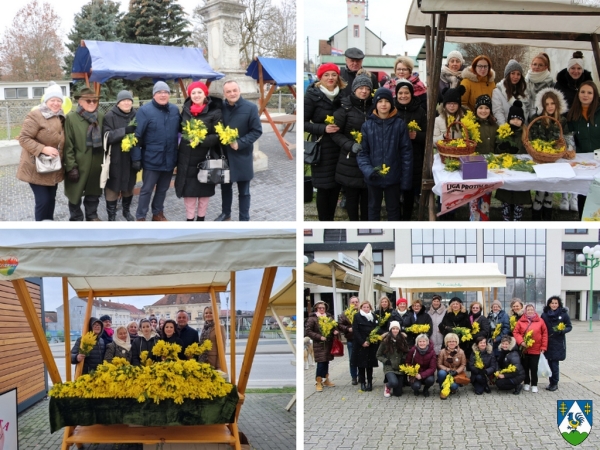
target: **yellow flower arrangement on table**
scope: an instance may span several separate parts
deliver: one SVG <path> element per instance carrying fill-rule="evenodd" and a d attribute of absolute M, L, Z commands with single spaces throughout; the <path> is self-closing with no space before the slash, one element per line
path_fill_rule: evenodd
<path fill-rule="evenodd" d="M 354 139 L 356 143 L 360 144 L 362 141 L 363 136 L 361 132 L 356 130 L 350 132 L 351 135 Z"/>
<path fill-rule="evenodd" d="M 147 351 L 142 351 L 140 354 L 140 361 L 142 366 L 149 366 L 153 364 L 155 362 L 150 358 L 149 357 L 149 352 Z"/>
<path fill-rule="evenodd" d="M 416 120 L 411 120 L 407 125 L 408 130 L 409 132 L 414 131 L 422 131 Z"/>
<path fill-rule="evenodd" d="M 420 365 L 418 364 L 413 365 L 415 366 L 408 364 L 403 364 L 399 366 L 399 370 L 404 373 L 408 376 L 414 377 L 418 374 L 420 369 Z"/>
<path fill-rule="evenodd" d="M 465 342 L 473 339 L 470 329 L 465 327 L 454 327 L 452 330 L 453 333 L 457 334 L 460 338 L 462 342 Z"/>
<path fill-rule="evenodd" d="M 215 126 L 215 130 L 219 136 L 222 145 L 229 145 L 236 141 L 239 137 L 238 129 L 231 129 L 229 126 L 225 127 L 220 122 Z"/>
<path fill-rule="evenodd" d="M 332 332 L 334 328 L 338 326 L 337 322 L 331 318 L 327 316 L 322 316 L 318 318 L 319 324 L 320 332 L 323 337 L 328 338 L 329 336 Z"/>
<path fill-rule="evenodd" d="M 183 354 L 188 358 L 192 358 L 212 349 L 212 342 L 208 339 L 206 339 L 201 346 L 196 342 L 188 346 Z"/>
<path fill-rule="evenodd" d="M 483 369 L 484 368 L 484 364 L 481 357 L 480 352 L 481 351 L 476 351 L 474 352 L 475 358 L 475 367 L 479 369 Z"/>
<path fill-rule="evenodd" d="M 480 326 L 479 322 L 475 321 L 472 324 L 472 334 L 476 334 L 480 332 Z"/>
<path fill-rule="evenodd" d="M 130 133 L 125 135 L 121 142 L 121 146 L 122 152 L 129 152 L 133 147 L 137 145 L 138 141 L 138 139 L 136 138 L 134 133 Z M 129 122 L 128 126 L 136 126 L 137 122 L 135 118 L 134 118 Z"/>
<path fill-rule="evenodd" d="M 556 331 L 563 331 L 566 327 L 566 325 L 562 322 L 559 323 L 559 324 L 553 327 L 553 330 Z"/>
<path fill-rule="evenodd" d="M 509 322 L 511 332 L 514 331 L 515 325 L 516 327 L 517 317 L 514 315 L 510 317 Z"/>
<path fill-rule="evenodd" d="M 97 342 L 97 336 L 92 330 L 81 337 L 79 353 L 88 356 Z"/>
<path fill-rule="evenodd" d="M 560 148 L 555 148 L 556 141 L 547 141 L 540 139 L 535 139 L 530 141 L 531 146 L 537 151 L 542 153 L 551 154 L 555 154 L 564 152 L 566 146 L 558 147 Z"/>
<path fill-rule="evenodd" d="M 456 171 L 460 169 L 461 165 L 460 160 L 456 159 L 447 158 L 444 163 L 444 170 L 449 171 L 447 172 L 452 172 Z"/>
<path fill-rule="evenodd" d="M 487 161 L 488 170 L 494 170 L 505 169 L 533 173 L 535 172 L 532 166 L 536 164 L 534 161 L 526 156 L 518 157 L 515 155 L 504 153 L 500 155 L 490 154 L 483 155 Z"/>
<path fill-rule="evenodd" d="M 502 325 L 503 324 L 500 323 L 496 324 L 494 331 L 492 334 L 492 340 L 494 340 L 499 336 L 501 332 Z"/>
<path fill-rule="evenodd" d="M 344 311 L 345 318 L 346 317 L 350 323 L 351 324 L 353 324 L 354 317 L 358 311 L 358 310 L 351 305 Z"/>
<path fill-rule="evenodd" d="M 50 391 L 49 396 L 57 398 L 68 398 L 73 397 L 91 399 L 116 398 L 127 398 L 136 399 L 141 403 L 151 399 L 154 403 L 159 403 L 164 400 L 171 399 L 177 404 L 182 404 L 185 399 L 212 399 L 225 396 L 231 392 L 233 385 L 226 382 L 220 374 L 207 363 L 200 363 L 193 359 L 184 361 L 177 359 L 159 362 L 148 366 L 132 366 L 126 359 L 116 357 L 111 363 L 104 361 L 94 372 L 81 376 L 75 381 L 55 384 Z M 168 353 L 177 354 L 178 345 L 165 343 L 169 347 Z"/>
<path fill-rule="evenodd" d="M 325 119 L 325 123 L 328 124 L 334 124 L 334 116 L 328 115 L 327 115 Z"/>
<path fill-rule="evenodd" d="M 443 144 L 443 145 L 455 147 L 460 148 L 465 148 L 468 146 L 463 138 L 457 138 L 459 139 L 454 139 L 450 141 L 445 142 L 444 140 L 440 140 L 439 139 L 438 144 Z"/>
<path fill-rule="evenodd" d="M 496 378 L 497 378 L 499 374 L 503 374 L 516 372 L 516 366 L 512 364 L 509 364 L 506 368 L 499 371 L 496 371 L 494 374 Z"/>
<path fill-rule="evenodd" d="M 195 148 L 205 140 L 208 130 L 206 126 L 203 121 L 193 118 L 182 124 L 182 137 L 190 142 L 190 147 Z"/>
<path fill-rule="evenodd" d="M 165 341 L 161 340 L 156 343 L 152 349 L 152 354 L 157 357 L 166 360 L 173 360 L 178 359 L 178 354 L 182 351 L 182 347 L 177 344 L 171 344 Z"/>
<path fill-rule="evenodd" d="M 421 325 L 417 324 L 413 324 L 405 329 L 405 331 L 410 332 L 414 334 L 425 334 L 429 332 L 430 330 L 430 325 L 426 324 Z"/>
<path fill-rule="evenodd" d="M 448 374 L 444 380 L 442 384 L 442 387 L 440 393 L 441 398 L 445 399 L 446 398 L 450 395 L 451 390 L 451 386 L 454 382 L 454 377 L 453 379 L 452 375 Z"/>

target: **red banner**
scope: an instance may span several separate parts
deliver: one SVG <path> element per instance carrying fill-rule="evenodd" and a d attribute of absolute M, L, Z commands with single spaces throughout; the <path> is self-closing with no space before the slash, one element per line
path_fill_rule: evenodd
<path fill-rule="evenodd" d="M 503 181 L 491 182 L 471 180 L 457 182 L 446 182 L 442 184 L 441 207 L 441 211 L 436 215 L 439 216 L 453 210 L 471 201 L 480 197 L 485 194 L 501 187 L 504 183 Z"/>

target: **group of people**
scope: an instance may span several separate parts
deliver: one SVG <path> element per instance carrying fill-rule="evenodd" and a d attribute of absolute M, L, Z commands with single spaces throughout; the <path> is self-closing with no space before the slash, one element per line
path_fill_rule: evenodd
<path fill-rule="evenodd" d="M 204 326 L 200 333 L 188 324 L 189 317 L 187 312 L 183 310 L 177 311 L 176 320 L 162 318 L 159 320 L 154 316 L 131 322 L 126 326 L 119 326 L 115 329 L 112 328 L 112 318 L 108 315 L 103 315 L 99 319 L 92 317 L 89 322 L 89 328 L 96 336 L 96 343 L 91 351 L 87 356 L 81 353 L 81 336 L 77 340 L 71 350 L 71 363 L 76 364 L 83 361 L 83 374 L 89 373 L 94 370 L 105 361 L 110 362 L 117 357 L 126 359 L 131 365 L 138 366 L 142 364 L 141 356 L 144 351 L 148 351 L 148 357 L 156 362 L 158 358 L 152 355 L 152 350 L 156 343 L 161 340 L 180 345 L 182 349 L 179 355 L 179 359 L 187 359 L 184 354 L 186 348 L 194 343 L 202 344 L 208 339 L 212 344 L 212 349 L 196 357 L 201 362 L 208 363 L 217 370 L 221 370 L 217 344 L 217 337 L 212 307 L 206 306 L 203 312 Z M 223 344 L 225 348 L 225 328 L 220 324 Z"/>
<path fill-rule="evenodd" d="M 305 131 L 310 133 L 312 140 L 320 139 L 320 159 L 311 168 L 313 186 L 317 188 L 316 204 L 319 220 L 334 220 L 340 192 L 344 191 L 349 220 L 380 220 L 382 203 L 384 198 L 388 220 L 411 220 L 415 200 L 420 195 L 427 124 L 427 89 L 414 70 L 414 62 L 407 56 L 397 58 L 394 65 L 394 76 L 378 89 L 376 79 L 362 68 L 363 52 L 352 47 L 346 51 L 346 67 L 342 69 L 331 63 L 322 64 L 317 71 L 318 81 L 309 86 L 305 95 Z M 447 126 L 450 115 L 458 122 L 471 110 L 479 127 L 481 139 L 476 150 L 479 154 L 494 153 L 526 154 L 521 138 L 524 127 L 541 115 L 529 131 L 529 140 L 555 141 L 562 130 L 570 147 L 578 153 L 589 153 L 600 146 L 600 105 L 597 88 L 589 71 L 585 70 L 582 52 L 576 51 L 554 80 L 550 72 L 551 62 L 546 52 L 533 57 L 528 72 L 517 60 L 510 60 L 504 69 L 504 78 L 496 84 L 496 73 L 488 56 L 480 54 L 467 65 L 460 51 L 451 51 L 440 75 L 438 104 L 433 134 L 434 146 L 439 140 L 463 138 L 463 129 L 460 125 Z M 505 221 L 522 220 L 523 206 L 532 204 L 533 220 L 551 220 L 553 194 L 546 192 L 536 192 L 533 199 L 529 191 L 518 192 L 498 189 L 495 196 L 502 204 L 502 216 Z M 489 220 L 491 193 L 470 202 L 470 220 Z M 560 209 L 578 211 L 582 214 L 586 196 L 564 193 L 560 203 Z M 509 124 L 513 136 L 509 141 L 497 140 L 497 128 L 505 123 Z"/>
<path fill-rule="evenodd" d="M 566 334 L 572 330 L 570 317 L 559 296 L 551 296 L 539 316 L 533 304 L 524 305 L 519 298 L 512 299 L 510 312 L 504 311 L 500 301 L 494 300 L 487 316 L 483 314 L 482 305 L 478 302 L 472 302 L 467 310 L 460 297 L 453 297 L 446 308 L 439 295 L 433 295 L 429 309 L 425 308 L 422 300 L 416 298 L 409 307 L 405 298 L 399 298 L 394 309 L 387 297 L 381 297 L 378 309 L 374 310 L 369 301 L 361 301 L 355 296 L 350 298 L 348 309 L 339 315 L 336 326 L 328 329 L 324 325 L 326 318 L 334 319 L 327 311 L 328 305 L 323 300 L 316 303 L 306 322 L 305 333 L 313 342 L 316 371 L 316 391 L 322 391 L 324 386 L 336 386 L 329 378 L 329 363 L 333 358 L 331 351 L 333 341 L 343 334 L 346 339 L 351 381 L 352 385 L 360 385 L 361 391 L 371 391 L 373 387 L 373 369 L 383 363 L 384 397 L 402 396 L 404 386 L 409 386 L 416 395 L 430 396 L 430 389 L 437 382 L 442 400 L 458 392 L 460 386 L 472 384 L 475 394 L 491 393 L 491 385 L 502 391 L 511 390 L 518 396 L 523 390 L 538 393 L 538 364 L 543 353 L 552 372 L 546 390 L 557 391 L 559 379 L 559 362 L 566 359 Z"/>
<path fill-rule="evenodd" d="M 35 199 L 35 221 L 53 220 L 58 184 L 64 180 L 64 190 L 69 202 L 70 221 L 99 221 L 98 207 L 102 193 L 101 178 L 103 162 L 110 146 L 110 165 L 104 191 L 108 221 L 116 221 L 118 201 L 121 197 L 123 217 L 128 221 L 146 221 L 151 206 L 153 221 L 166 221 L 164 203 L 176 167 L 175 194 L 184 200 L 187 221 L 204 221 L 210 197 L 215 196 L 215 184 L 200 182 L 198 176 L 200 162 L 227 157 L 230 170 L 230 183 L 221 184 L 222 207 L 216 221 L 230 220 L 233 198 L 232 183 L 237 182 L 239 197 L 239 221 L 250 221 L 250 182 L 253 177 L 253 144 L 263 133 L 257 106 L 242 98 L 237 81 L 229 80 L 223 84 L 223 100 L 209 96 L 208 86 L 199 81 L 189 84 L 182 112 L 170 100 L 171 90 L 167 83 L 158 80 L 153 87 L 153 99 L 136 110 L 133 106 L 133 95 L 125 90 L 118 93 L 115 106 L 106 114 L 98 110 L 99 96 L 89 88 L 82 89 L 76 97 L 77 107 L 65 115 L 62 108 L 63 96 L 60 87 L 55 84 L 48 87 L 44 94 L 44 103 L 26 116 L 19 139 L 22 150 L 17 177 L 31 186 Z M 207 132 L 201 143 L 191 146 L 191 140 L 181 137 L 184 126 L 193 119 L 203 122 Z M 42 155 L 62 162 L 60 171 L 40 172 L 36 167 L 36 159 Z M 227 145 L 222 145 L 215 126 L 220 123 L 238 131 L 238 138 Z M 132 215 L 131 208 L 137 174 L 143 168 L 142 183 L 136 212 Z M 83 199 L 84 213 L 80 208 Z"/>

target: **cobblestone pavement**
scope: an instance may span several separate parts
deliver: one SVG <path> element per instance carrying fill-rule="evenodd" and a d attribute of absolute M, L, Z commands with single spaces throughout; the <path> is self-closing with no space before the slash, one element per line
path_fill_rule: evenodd
<path fill-rule="evenodd" d="M 400 449 L 404 450 L 429 449 L 474 449 L 515 450 L 563 449 L 572 448 L 560 435 L 557 425 L 557 400 L 592 400 L 597 408 L 600 404 L 600 361 L 598 354 L 600 339 L 600 321 L 593 322 L 594 331 L 590 334 L 587 323 L 576 321 L 572 332 L 567 335 L 567 360 L 560 363 L 560 375 L 559 390 L 552 392 L 546 391 L 547 379 L 539 379 L 540 393 L 523 392 L 517 397 L 510 392 L 500 392 L 492 387 L 492 393 L 476 397 L 471 386 L 462 387 L 458 393 L 444 401 L 439 399 L 439 387 L 435 384 L 430 398 L 416 397 L 406 386 L 402 397 L 383 398 L 383 376 L 381 366 L 374 369 L 374 391 L 362 393 L 350 381 L 347 355 L 330 363 L 330 378 L 337 386 L 317 393 L 314 386 L 315 367 L 305 370 L 304 431 L 304 450 L 359 449 Z M 600 449 L 600 434 L 597 423 L 598 415 L 594 414 L 596 423 L 587 439 L 576 448 Z"/>
<path fill-rule="evenodd" d="M 294 407 L 288 412 L 284 409 L 293 394 L 247 394 L 240 416 L 239 429 L 247 437 L 251 449 L 262 450 L 287 450 L 295 448 L 296 436 L 296 408 Z M 50 434 L 48 415 L 48 400 L 43 400 L 19 415 L 18 420 L 19 450 L 51 450 L 60 449 L 64 434 L 62 430 Z M 90 444 L 83 447 L 87 450 L 143 450 L 143 444 Z"/>
<path fill-rule="evenodd" d="M 268 169 L 257 173 L 251 183 L 251 203 L 250 216 L 252 221 L 296 221 L 296 159 L 289 160 L 273 132 L 267 132 L 262 135 L 259 141 L 259 149 L 268 156 Z M 28 184 L 16 179 L 17 165 L 0 166 L 0 221 L 34 221 L 34 196 Z M 174 187 L 170 187 L 165 202 L 164 214 L 169 220 L 185 221 L 185 208 L 182 199 L 176 197 Z M 55 215 L 56 221 L 67 221 L 69 216 L 67 199 L 64 195 L 63 182 L 58 187 Z M 221 212 L 221 194 L 219 186 L 210 201 L 206 217 L 207 221 L 214 220 Z M 234 184 L 233 195 L 232 220 L 237 221 L 239 216 L 237 193 L 237 184 Z M 105 200 L 101 197 L 98 216 L 103 220 L 107 220 Z M 285 138 L 290 142 L 295 142 L 296 133 L 288 133 Z M 132 206 L 133 216 L 137 207 L 138 196 L 134 195 Z M 119 203 L 117 221 L 124 221 Z M 295 150 L 291 151 L 295 158 Z M 141 181 L 136 187 L 141 187 Z"/>

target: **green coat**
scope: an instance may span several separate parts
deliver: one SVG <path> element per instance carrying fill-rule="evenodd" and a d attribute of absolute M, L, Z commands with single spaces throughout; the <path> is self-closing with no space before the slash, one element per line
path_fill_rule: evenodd
<path fill-rule="evenodd" d="M 502 189 L 498 189 L 495 194 L 495 198 L 500 201 L 505 203 L 519 205 L 532 204 L 530 191 L 514 191 Z M 511 148 L 510 154 L 528 154 L 522 142 L 522 127 L 513 134 L 517 145 Z M 506 153 L 500 149 L 496 148 L 496 154 Z"/>
<path fill-rule="evenodd" d="M 93 152 L 91 147 L 86 147 L 86 137 L 89 124 L 84 118 L 75 111 L 71 111 L 66 117 L 65 126 L 65 136 L 64 163 L 66 174 L 74 168 L 78 168 L 80 176 L 78 183 L 71 182 L 65 175 L 64 185 L 65 187 L 65 195 L 71 204 L 79 204 L 83 195 L 101 195 L 100 181 L 101 165 L 103 161 L 103 150 L 101 149 Z M 99 111 L 99 126 L 102 131 L 102 127 L 104 114 Z"/>
<path fill-rule="evenodd" d="M 593 125 L 581 117 L 576 121 L 568 122 L 569 131 L 573 132 L 575 139 L 577 153 L 589 153 L 596 149 L 600 148 L 600 106 L 594 114 L 594 123 Z"/>
<path fill-rule="evenodd" d="M 496 138 L 498 126 L 497 124 L 490 124 L 487 120 L 483 121 L 478 119 L 477 121 L 480 125 L 480 137 L 482 142 L 477 144 L 477 149 L 476 151 L 480 154 L 487 154 L 494 153 L 496 142 Z"/>

